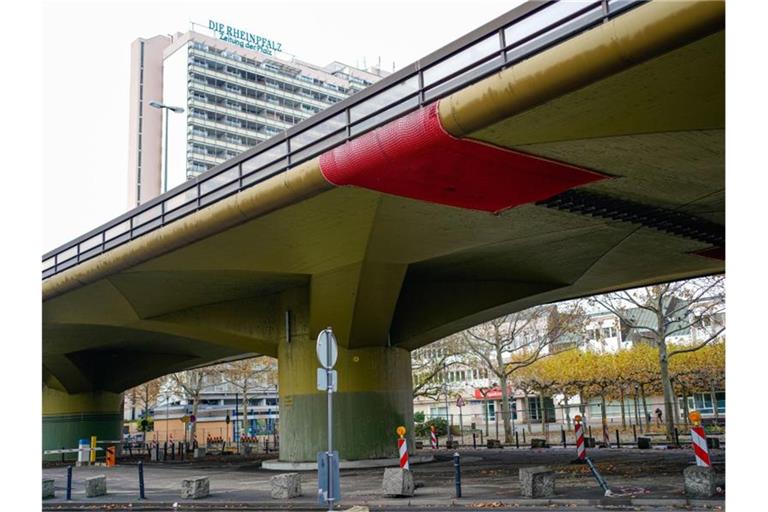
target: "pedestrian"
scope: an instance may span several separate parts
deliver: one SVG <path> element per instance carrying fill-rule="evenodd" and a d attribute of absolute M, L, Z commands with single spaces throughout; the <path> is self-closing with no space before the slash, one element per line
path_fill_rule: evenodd
<path fill-rule="evenodd" d="M 662 420 L 662 412 L 660 408 L 656 408 L 655 410 L 657 426 L 661 426 Z"/>

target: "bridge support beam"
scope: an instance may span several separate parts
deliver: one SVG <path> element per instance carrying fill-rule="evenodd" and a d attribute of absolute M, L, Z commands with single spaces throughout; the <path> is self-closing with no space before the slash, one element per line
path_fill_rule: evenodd
<path fill-rule="evenodd" d="M 338 360 L 335 368 L 338 372 L 339 388 L 333 399 L 334 446 L 343 460 L 351 460 L 398 457 L 395 429 L 399 425 L 405 425 L 411 437 L 413 428 L 412 383 L 410 354 L 406 349 L 390 347 L 376 347 L 349 349 L 340 346 Z M 289 342 L 282 341 L 279 347 L 280 440 L 280 459 L 286 461 L 315 461 L 317 452 L 327 450 L 327 394 L 316 389 L 316 370 L 319 366 L 315 350 L 315 339 L 303 337 Z"/>
<path fill-rule="evenodd" d="M 101 391 L 72 394 L 43 385 L 43 450 L 67 448 L 76 448 L 79 439 L 95 436 L 103 440 L 121 440 L 122 421 L 121 410 L 121 394 Z M 52 458 L 60 459 L 58 455 Z"/>

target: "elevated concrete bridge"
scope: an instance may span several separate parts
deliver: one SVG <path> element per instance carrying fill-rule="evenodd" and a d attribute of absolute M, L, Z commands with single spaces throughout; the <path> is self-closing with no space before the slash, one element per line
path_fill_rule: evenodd
<path fill-rule="evenodd" d="M 480 322 L 537 304 L 650 283 L 724 272 L 724 4 L 720 1 L 528 3 L 279 136 L 44 256 L 43 285 L 44 448 L 61 447 L 92 433 L 109 438 L 119 435 L 121 391 L 159 375 L 249 353 L 279 357 L 281 460 L 312 461 L 325 440 L 324 395 L 315 390 L 314 338 L 321 329 L 332 325 L 341 344 L 335 434 L 344 459 L 395 456 L 394 427 L 412 423 L 410 350 Z"/>

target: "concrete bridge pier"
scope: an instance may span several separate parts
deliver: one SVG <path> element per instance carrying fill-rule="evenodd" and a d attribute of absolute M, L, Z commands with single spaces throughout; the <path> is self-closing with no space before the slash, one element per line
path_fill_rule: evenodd
<path fill-rule="evenodd" d="M 43 418 L 43 450 L 66 448 L 76 448 L 79 439 L 95 436 L 103 440 L 117 440 L 121 438 L 122 425 L 121 406 L 121 394 L 103 391 L 76 393 L 71 394 L 44 384 L 42 396 Z M 46 458 L 54 458 L 58 460 L 61 456 L 57 455 Z"/>
<path fill-rule="evenodd" d="M 340 348 L 336 368 L 339 378 L 339 390 L 333 397 L 334 446 L 343 460 L 351 460 L 398 457 L 395 428 L 404 424 L 412 437 L 413 415 L 410 354 L 406 349 L 391 347 L 378 347 L 351 349 Z M 316 460 L 317 451 L 327 450 L 327 393 L 316 390 L 316 370 L 319 366 L 315 352 L 315 340 L 306 338 L 279 345 L 280 436 L 280 460 L 296 462 Z"/>

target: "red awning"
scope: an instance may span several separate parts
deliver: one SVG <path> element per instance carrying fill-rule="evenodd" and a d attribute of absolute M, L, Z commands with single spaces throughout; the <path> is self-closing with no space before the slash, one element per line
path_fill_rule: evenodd
<path fill-rule="evenodd" d="M 475 389 L 474 394 L 475 399 L 501 399 L 502 397 L 501 388 L 493 388 L 486 392 L 485 397 L 480 389 Z"/>

